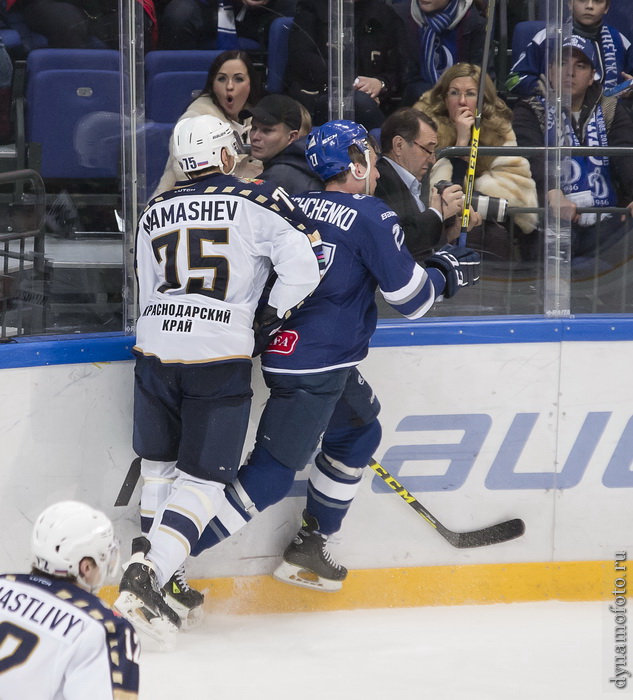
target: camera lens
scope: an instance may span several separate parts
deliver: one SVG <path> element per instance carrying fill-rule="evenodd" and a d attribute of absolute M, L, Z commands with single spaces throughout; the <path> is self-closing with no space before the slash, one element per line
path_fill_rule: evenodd
<path fill-rule="evenodd" d="M 504 198 L 492 197 L 473 192 L 471 203 L 474 210 L 480 215 L 482 219 L 490 221 L 503 222 L 506 217 L 506 212 L 508 201 Z"/>

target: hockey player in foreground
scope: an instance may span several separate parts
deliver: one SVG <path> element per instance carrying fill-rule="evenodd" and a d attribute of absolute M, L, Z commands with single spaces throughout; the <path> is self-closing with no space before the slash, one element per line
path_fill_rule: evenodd
<path fill-rule="evenodd" d="M 232 176 L 236 155 L 233 131 L 227 123 L 206 115 L 179 121 L 174 131 L 174 152 L 189 181 L 151 200 L 139 220 L 136 247 L 140 317 L 137 324 L 133 447 L 142 460 L 141 530 L 145 536 L 133 540 L 133 555 L 126 567 L 115 607 L 142 631 L 162 642 L 201 608 L 204 596 L 188 586 L 181 566 L 203 530 L 224 503 L 224 487 L 236 478 L 248 424 L 252 393 L 251 374 L 254 343 L 265 346 L 285 315 L 319 284 L 320 238 L 308 220 L 300 215 L 308 227 L 291 218 L 295 209 L 285 192 L 261 181 L 243 180 Z M 277 274 L 254 336 L 254 315 L 271 270 Z"/>
<path fill-rule="evenodd" d="M 408 319 L 422 318 L 440 295 L 451 297 L 461 288 L 479 281 L 479 254 L 468 249 L 448 246 L 427 258 L 424 268 L 415 262 L 403 243 L 404 235 L 396 214 L 381 200 L 372 196 L 377 181 L 376 154 L 363 127 L 350 121 L 333 121 L 313 130 L 307 140 L 306 158 L 314 171 L 326 184 L 324 192 L 308 192 L 292 198 L 308 217 L 317 222 L 326 254 L 326 273 L 317 289 L 285 324 L 261 357 L 265 381 L 271 392 L 259 424 L 255 448 L 236 478 L 224 491 L 225 500 L 193 551 L 195 555 L 236 532 L 259 512 L 284 498 L 290 491 L 296 472 L 306 467 L 321 439 L 321 448 L 309 477 L 307 502 L 300 531 L 283 554 L 283 561 L 273 575 L 279 580 L 324 591 L 340 590 L 348 570 L 334 561 L 326 547 L 327 537 L 338 531 L 361 482 L 363 471 L 380 443 L 379 401 L 356 367 L 365 357 L 377 321 L 376 286 L 390 305 Z"/>
<path fill-rule="evenodd" d="M 106 580 L 118 574 L 119 549 L 110 520 L 101 512 L 79 502 L 67 501 L 54 504 L 43 511 L 34 524 L 31 541 L 32 569 L 30 574 L 4 574 L 0 579 L 0 699 L 73 700 L 96 700 L 133 699 L 138 697 L 139 677 L 138 661 L 140 652 L 135 632 L 129 622 L 116 615 L 96 594 Z"/>

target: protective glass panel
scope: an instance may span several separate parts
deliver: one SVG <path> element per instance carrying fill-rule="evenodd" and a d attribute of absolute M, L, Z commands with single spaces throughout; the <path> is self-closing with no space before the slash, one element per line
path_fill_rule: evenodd
<path fill-rule="evenodd" d="M 6 145 L 0 147 L 0 215 L 2 240 L 0 282 L 0 335 L 4 340 L 19 336 L 112 331 L 133 334 L 136 315 L 133 261 L 135 221 L 164 172 L 172 126 L 203 87 L 217 47 L 210 42 L 194 83 L 188 84 L 176 67 L 182 52 L 172 47 L 169 53 L 170 72 L 179 73 L 178 90 L 151 83 L 151 66 L 157 55 L 152 22 L 143 3 L 120 1 L 118 11 L 101 23 L 90 49 L 72 52 L 46 49 L 46 39 L 35 35 L 29 48 L 7 46 L 13 69 L 15 125 Z M 496 0 L 490 56 L 478 59 L 493 80 L 494 92 L 483 102 L 512 125 L 519 146 L 492 139 L 486 123 L 491 109 L 484 110 L 472 209 L 481 215 L 481 224 L 467 234 L 467 245 L 480 249 L 483 256 L 481 284 L 433 307 L 427 317 L 523 314 L 555 317 L 589 313 L 630 313 L 633 307 L 632 251 L 630 242 L 632 186 L 633 127 L 629 127 L 632 99 L 625 93 L 613 98 L 594 97 L 601 70 L 607 87 L 623 79 L 618 73 L 617 31 L 626 30 L 614 9 L 604 19 L 613 23 L 614 50 L 606 53 L 589 91 L 592 109 L 578 109 L 572 78 L 578 67 L 574 61 L 572 4 L 546 0 L 518 3 Z M 329 0 L 327 117 L 354 118 L 358 108 L 358 54 L 377 32 L 371 22 L 358 26 L 354 0 Z M 264 87 L 273 92 L 284 91 L 284 40 L 277 33 L 269 46 L 262 39 L 271 23 L 254 27 L 247 46 Z M 544 81 L 538 104 L 512 85 L 514 67 L 537 32 L 541 32 L 541 65 L 535 79 Z M 422 95 L 433 84 L 411 90 L 408 78 L 390 101 L 378 100 L 385 115 Z M 541 141 L 527 139 L 517 115 L 526 101 L 541 129 Z M 527 163 L 536 188 L 533 197 L 525 187 L 512 188 L 512 168 Z M 472 150 L 446 141 L 438 152 L 438 160 L 469 159 Z M 403 67 L 421 59 L 402 38 Z M 0 96 L 8 84 L 4 74 L 11 69 L 0 52 Z M 393 6 L 405 19 L 411 3 L 393 2 Z M 379 298 L 381 316 L 396 315 Z M 295 4 L 277 2 L 287 13 Z M 422 182 L 429 203 L 429 182 Z M 582 125 L 574 131 L 574 119 Z M 26 169 L 30 173 L 8 175 Z"/>

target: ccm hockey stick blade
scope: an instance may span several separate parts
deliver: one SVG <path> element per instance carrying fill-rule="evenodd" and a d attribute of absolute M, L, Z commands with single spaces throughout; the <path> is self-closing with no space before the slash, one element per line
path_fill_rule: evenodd
<path fill-rule="evenodd" d="M 514 519 L 506 521 L 478 530 L 467 532 L 455 532 L 448 529 L 440 522 L 411 494 L 375 460 L 370 460 L 369 465 L 387 485 L 399 495 L 442 536 L 453 546 L 457 548 L 473 548 L 505 542 L 519 537 L 525 533 L 525 523 L 520 519 Z"/>

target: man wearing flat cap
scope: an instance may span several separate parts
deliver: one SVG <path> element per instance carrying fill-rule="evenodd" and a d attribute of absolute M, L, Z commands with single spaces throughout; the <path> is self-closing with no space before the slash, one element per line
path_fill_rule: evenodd
<path fill-rule="evenodd" d="M 250 133 L 251 155 L 263 163 L 264 169 L 259 177 L 282 187 L 291 195 L 310 190 L 323 190 L 323 183 L 315 177 L 305 158 L 305 137 L 299 138 L 302 122 L 301 107 L 297 101 L 285 95 L 272 94 L 262 98 L 254 108 L 240 112 L 240 117 L 252 117 L 252 125 Z"/>

